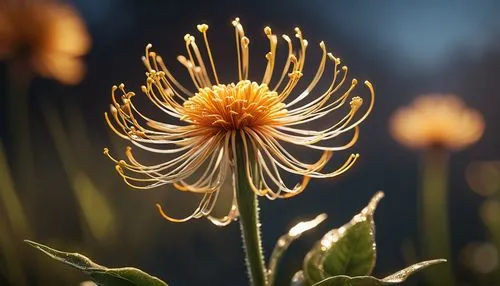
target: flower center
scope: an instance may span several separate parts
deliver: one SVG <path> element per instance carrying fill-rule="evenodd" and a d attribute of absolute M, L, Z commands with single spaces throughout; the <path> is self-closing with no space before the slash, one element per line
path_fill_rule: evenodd
<path fill-rule="evenodd" d="M 190 123 L 210 127 L 222 128 L 228 130 L 240 129 L 246 127 L 281 125 L 280 119 L 287 115 L 287 111 L 277 92 L 269 90 L 267 84 L 260 84 L 246 80 L 242 80 L 236 84 L 232 83 L 228 85 L 221 84 L 201 89 L 193 96 L 183 103 L 184 116 L 180 119 Z"/>

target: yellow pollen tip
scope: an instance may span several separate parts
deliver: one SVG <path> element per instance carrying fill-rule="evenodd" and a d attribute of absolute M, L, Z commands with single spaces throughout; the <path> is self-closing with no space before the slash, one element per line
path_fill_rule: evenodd
<path fill-rule="evenodd" d="M 199 32 L 203 33 L 207 31 L 209 27 L 207 24 L 201 24 L 197 25 L 197 28 Z"/>
<path fill-rule="evenodd" d="M 355 110 L 359 109 L 359 108 L 363 103 L 363 99 L 361 97 L 357 96 L 356 96 L 352 98 L 350 102 L 351 109 Z"/>
<path fill-rule="evenodd" d="M 119 174 L 123 174 L 124 173 L 122 167 L 119 165 L 115 165 L 115 169 Z"/>
<path fill-rule="evenodd" d="M 269 36 L 272 35 L 272 31 L 270 27 L 266 26 L 264 29 L 264 33 Z"/>

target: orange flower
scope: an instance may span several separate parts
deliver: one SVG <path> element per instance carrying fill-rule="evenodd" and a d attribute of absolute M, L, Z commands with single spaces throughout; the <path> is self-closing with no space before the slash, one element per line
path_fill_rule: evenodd
<path fill-rule="evenodd" d="M 484 129 L 484 122 L 480 113 L 475 110 L 466 107 L 463 101 L 459 98 L 453 95 L 444 94 L 431 94 L 418 97 L 410 106 L 401 108 L 395 112 L 390 120 L 390 130 L 393 137 L 401 144 L 411 148 L 427 148 L 435 146 L 450 149 L 461 149 L 479 140 L 483 133 Z"/>
<path fill-rule="evenodd" d="M 374 91 L 370 82 L 365 82 L 371 97 L 368 107 L 361 113 L 362 98 L 351 94 L 358 83 L 354 78 L 338 97 L 333 94 L 340 89 L 347 77 L 347 67 L 340 65 L 340 59 L 327 52 L 324 42 L 319 43 L 322 55 L 318 68 L 305 90 L 298 93 L 292 92 L 302 77 L 308 43 L 303 37 L 299 28 L 295 28 L 295 35 L 299 42 L 300 48 L 295 55 L 290 37 L 283 35 L 288 51 L 284 66 L 275 73 L 276 53 L 278 38 L 268 26 L 263 30 L 269 41 L 270 49 L 266 55 L 267 65 L 261 80 L 249 80 L 249 40 L 238 18 L 232 22 L 235 29 L 238 83 L 222 83 L 217 72 L 207 36 L 208 25 L 197 25 L 198 30 L 202 35 L 209 62 L 205 62 L 193 36 L 187 34 L 185 38 L 187 57 L 179 55 L 178 60 L 186 68 L 194 86 L 194 90 L 187 89 L 175 79 L 160 56 L 151 51 L 151 45 L 147 45 L 143 61 L 147 70 L 146 85 L 142 86 L 142 91 L 155 107 L 175 120 L 175 125 L 157 121 L 141 112 L 134 103 L 134 93 L 126 91 L 123 84 L 113 87 L 111 113 L 105 115 L 109 126 L 120 136 L 142 149 L 165 156 L 165 160 L 159 164 L 147 166 L 139 162 L 129 148 L 126 152 L 127 161 L 111 158 L 117 165 L 117 170 L 128 185 L 140 189 L 148 189 L 172 183 L 177 189 L 201 194 L 202 198 L 197 209 L 185 219 L 173 219 L 160 210 L 164 217 L 173 221 L 181 221 L 210 215 L 222 186 L 226 180 L 233 180 L 236 164 L 242 164 L 251 188 L 256 194 L 272 199 L 290 197 L 302 192 L 311 178 L 327 178 L 339 175 L 346 171 L 354 164 L 359 155 L 353 154 L 336 170 L 322 171 L 334 152 L 350 148 L 357 141 L 360 123 L 368 116 L 374 104 Z M 316 162 L 308 163 L 300 161 L 284 147 L 283 143 L 322 152 Z M 305 124 L 330 116 L 343 107 L 347 101 L 350 105 L 344 109 L 345 115 L 325 128 L 307 128 Z M 325 90 L 313 93 L 315 87 L 325 73 L 329 63 L 332 70 Z M 353 137 L 346 143 L 334 147 L 330 142 L 347 132 Z M 223 224 L 238 214 L 234 204 L 231 213 L 221 220 L 209 217 L 214 223 Z M 285 183 L 284 176 L 288 174 L 298 175 L 302 178 L 291 186 Z M 236 162 L 238 147 L 242 152 L 243 162 Z"/>
<path fill-rule="evenodd" d="M 53 78 L 67 84 L 75 84 L 81 81 L 85 70 L 84 65 L 79 57 L 85 54 L 90 49 L 90 39 L 82 20 L 74 9 L 68 5 L 49 0 L 3 0 L 0 4 L 0 60 L 10 60 L 19 61 L 28 68 L 44 77 Z"/>

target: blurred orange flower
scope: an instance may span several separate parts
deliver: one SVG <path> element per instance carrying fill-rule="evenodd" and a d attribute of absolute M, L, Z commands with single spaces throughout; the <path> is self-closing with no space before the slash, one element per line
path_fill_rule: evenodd
<path fill-rule="evenodd" d="M 448 94 L 428 94 L 416 98 L 410 106 L 400 108 L 395 112 L 390 120 L 390 130 L 393 137 L 401 144 L 411 148 L 426 148 L 434 146 L 442 147 L 453 150 L 461 149 L 479 140 L 484 132 L 484 121 L 482 115 L 477 111 L 467 107 L 463 101 L 456 96 Z"/>
<path fill-rule="evenodd" d="M 11 60 L 20 64 L 23 69 L 28 68 L 44 77 L 53 78 L 63 83 L 70 84 L 75 84 L 82 80 L 85 69 L 84 65 L 79 57 L 88 52 L 91 41 L 84 23 L 75 9 L 67 4 L 63 4 L 50 0 L 3 0 L 0 4 L 0 60 Z"/>

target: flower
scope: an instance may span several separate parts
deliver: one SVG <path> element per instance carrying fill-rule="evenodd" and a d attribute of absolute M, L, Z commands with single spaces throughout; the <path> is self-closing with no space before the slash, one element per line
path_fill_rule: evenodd
<path fill-rule="evenodd" d="M 124 85 L 113 86 L 111 112 L 105 114 L 106 120 L 115 133 L 142 149 L 167 156 L 175 155 L 169 159 L 149 166 L 141 164 L 132 153 L 131 148 L 126 149 L 127 161 L 114 159 L 105 148 L 105 153 L 114 161 L 118 172 L 129 186 L 140 189 L 148 189 L 171 183 L 179 190 L 199 193 L 202 197 L 196 210 L 185 219 L 175 219 L 169 216 L 157 205 L 162 215 L 170 221 L 180 221 L 207 216 L 213 223 L 226 224 L 239 214 L 234 203 L 228 216 L 218 219 L 209 215 L 225 180 L 233 180 L 237 147 L 235 142 L 241 142 L 245 160 L 245 171 L 251 188 L 258 196 L 265 196 L 271 199 L 292 197 L 303 191 L 311 178 L 329 178 L 342 174 L 354 164 L 359 155 L 352 153 L 338 169 L 331 171 L 321 171 L 332 156 L 332 152 L 348 149 L 358 140 L 359 125 L 371 112 L 374 101 L 374 91 L 370 82 L 365 82 L 370 94 L 370 104 L 364 112 L 359 112 L 363 101 L 360 96 L 350 96 L 357 84 L 357 80 L 353 79 L 349 87 L 344 89 L 340 96 L 333 96 L 341 88 L 347 77 L 347 66 L 340 67 L 340 59 L 327 52 L 325 42 L 319 44 L 322 55 L 317 71 L 305 90 L 292 96 L 294 89 L 302 77 L 308 43 L 299 28 L 294 29 L 300 45 L 298 53 L 294 54 L 292 40 L 286 35 L 282 36 L 288 47 L 288 53 L 283 69 L 279 71 L 277 79 L 271 84 L 276 63 L 276 53 L 278 38 L 268 26 L 264 29 L 270 48 L 266 55 L 267 65 L 262 78 L 259 82 L 249 80 L 249 40 L 237 17 L 232 23 L 235 29 L 238 75 L 238 83 L 222 83 L 217 72 L 207 35 L 208 25 L 204 24 L 196 26 L 202 35 L 209 62 L 206 64 L 193 35 L 188 34 L 184 37 L 187 55 L 178 57 L 179 62 L 186 68 L 194 86 L 194 91 L 184 87 L 174 78 L 161 57 L 151 50 L 152 45 L 147 45 L 143 59 L 147 72 L 147 79 L 142 91 L 157 108 L 174 119 L 177 123 L 171 124 L 157 121 L 141 112 L 133 102 L 135 93 L 126 91 Z M 282 144 L 288 144 L 323 152 L 317 161 L 312 163 L 304 163 L 289 152 Z M 324 74 L 327 63 L 332 63 L 332 73 L 327 89 L 312 99 L 310 94 Z M 318 119 L 332 114 L 343 107 L 350 97 L 345 116 L 323 129 Z M 353 138 L 339 146 L 328 146 L 323 143 L 335 139 L 345 133 L 350 133 Z M 299 182 L 292 186 L 285 182 L 286 173 L 301 176 Z M 307 129 L 303 125 L 312 122 L 319 124 L 317 130 Z"/>
<path fill-rule="evenodd" d="M 21 65 L 23 69 L 27 68 L 45 77 L 52 78 L 67 84 L 76 84 L 82 79 L 84 72 L 84 66 L 79 57 L 85 54 L 90 49 L 90 39 L 83 22 L 77 13 L 71 6 L 50 0 L 4 0 L 0 5 L 0 60 L 13 60 Z"/>
<path fill-rule="evenodd" d="M 466 107 L 465 103 L 461 99 L 456 96 L 448 94 L 428 94 L 416 98 L 410 106 L 401 108 L 395 112 L 390 120 L 390 130 L 393 137 L 400 143 L 408 147 L 417 149 L 421 148 L 440 147 L 452 150 L 456 150 L 461 149 L 479 140 L 483 133 L 484 129 L 484 122 L 480 113 L 475 110 Z"/>

